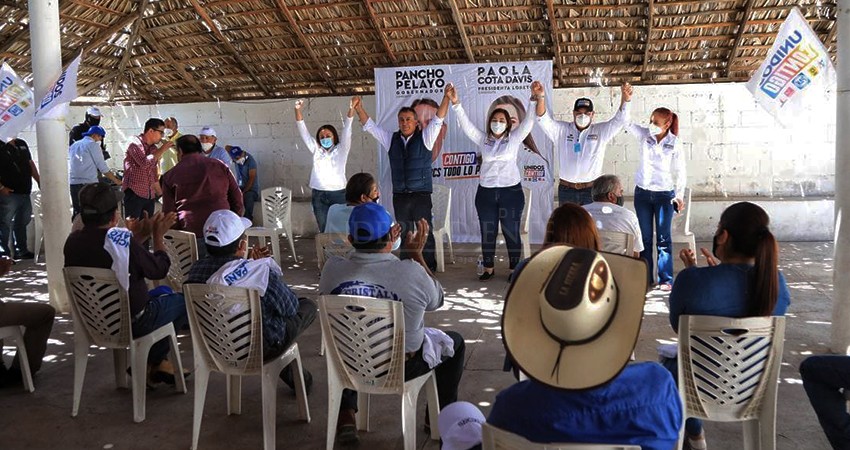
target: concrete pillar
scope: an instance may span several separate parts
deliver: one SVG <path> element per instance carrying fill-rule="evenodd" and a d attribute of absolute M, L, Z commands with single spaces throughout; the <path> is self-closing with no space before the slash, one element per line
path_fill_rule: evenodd
<path fill-rule="evenodd" d="M 833 278 L 834 282 L 834 297 L 831 336 L 831 351 L 842 354 L 849 353 L 850 347 L 850 277 L 847 276 L 850 271 L 850 227 L 844 225 L 850 218 L 850 178 L 838 174 L 850 174 L 850 98 L 850 0 L 839 0 L 838 5 L 836 26 L 838 26 L 837 35 L 837 101 L 835 203 L 835 230 Z"/>
<path fill-rule="evenodd" d="M 71 226 L 69 179 L 67 160 L 67 135 L 64 118 L 39 120 L 36 125 L 38 154 L 42 196 L 45 254 L 48 278 L 48 289 L 50 302 L 58 311 L 66 312 L 70 309 L 62 271 L 64 264 L 63 246 Z M 55 80 L 62 74 L 62 62 L 58 0 L 29 0 L 29 17 L 31 40 L 33 83 L 36 102 L 40 101 Z"/>

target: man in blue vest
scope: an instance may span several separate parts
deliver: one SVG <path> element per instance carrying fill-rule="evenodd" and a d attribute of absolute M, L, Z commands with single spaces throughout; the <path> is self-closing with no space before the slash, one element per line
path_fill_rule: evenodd
<path fill-rule="evenodd" d="M 402 227 L 402 236 L 406 236 L 409 231 L 413 232 L 416 221 L 423 218 L 428 221 L 429 229 L 433 229 L 432 222 L 432 204 L 431 200 L 432 186 L 432 149 L 438 137 L 448 110 L 448 98 L 444 96 L 436 115 L 424 129 L 420 129 L 415 109 L 408 107 L 402 107 L 397 114 L 399 131 L 391 132 L 380 127 L 370 118 L 361 105 L 357 106 L 356 110 L 364 130 L 376 138 L 383 148 L 387 149 L 389 157 L 393 188 L 393 206 L 396 220 Z M 436 268 L 434 233 L 430 231 L 423 252 L 423 256 L 428 266 L 433 272 Z M 402 250 L 401 258 L 406 259 L 411 257 Z"/>

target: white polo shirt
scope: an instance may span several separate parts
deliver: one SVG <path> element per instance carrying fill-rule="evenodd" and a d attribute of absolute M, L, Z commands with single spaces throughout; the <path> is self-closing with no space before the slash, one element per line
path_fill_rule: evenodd
<path fill-rule="evenodd" d="M 598 230 L 603 230 L 623 232 L 631 234 L 635 237 L 634 247 L 633 251 L 638 253 L 644 250 L 641 233 L 637 217 L 631 210 L 613 203 L 597 201 L 583 206 L 591 215 Z"/>
<path fill-rule="evenodd" d="M 352 129 L 351 128 L 353 117 L 346 117 L 341 135 L 339 137 L 339 143 L 327 150 L 321 147 L 307 129 L 306 125 L 303 120 L 296 122 L 299 133 L 307 149 L 313 154 L 313 167 L 311 173 L 309 185 L 313 189 L 325 191 L 333 191 L 344 190 L 347 182 L 345 171 L 351 144 Z"/>
<path fill-rule="evenodd" d="M 686 175 L 685 158 L 679 138 L 675 135 L 669 133 L 659 141 L 650 133 L 648 128 L 630 122 L 626 127 L 627 133 L 634 135 L 639 141 L 641 145 L 641 152 L 640 161 L 635 178 L 635 184 L 645 190 L 654 191 L 667 191 L 674 190 L 676 198 L 682 198 L 686 184 Z"/>

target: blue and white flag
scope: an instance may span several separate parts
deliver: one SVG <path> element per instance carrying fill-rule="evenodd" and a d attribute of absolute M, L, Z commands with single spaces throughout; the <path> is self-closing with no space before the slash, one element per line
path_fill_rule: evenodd
<path fill-rule="evenodd" d="M 20 131 L 32 123 L 35 111 L 32 89 L 22 80 L 8 64 L 4 62 L 0 68 L 0 138 L 6 141 L 17 136 Z"/>
<path fill-rule="evenodd" d="M 35 114 L 35 120 L 67 116 L 68 104 L 78 97 L 77 84 L 78 71 L 82 56 L 81 54 L 63 71 L 59 78 L 55 81 L 41 101 Z M 59 105 L 64 105 L 63 107 L 55 108 Z"/>

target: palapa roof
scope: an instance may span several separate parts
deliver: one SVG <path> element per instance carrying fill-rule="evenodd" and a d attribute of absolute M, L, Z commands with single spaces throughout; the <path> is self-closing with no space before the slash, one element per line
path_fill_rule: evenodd
<path fill-rule="evenodd" d="M 554 60 L 554 87 L 563 87 L 621 83 L 652 84 L 745 81 L 765 57 L 784 18 L 793 6 L 799 6 L 830 52 L 835 53 L 837 5 L 831 0 L 721 0 L 707 1 L 669 0 L 144 0 L 59 0 L 63 63 L 67 64 L 82 51 L 84 55 L 79 76 L 80 94 L 143 103 L 252 99 L 369 93 L 374 91 L 374 68 L 417 65 L 534 60 Z M 31 74 L 29 22 L 26 0 L 0 0 L 0 49 L 0 55 L 23 76 Z"/>

